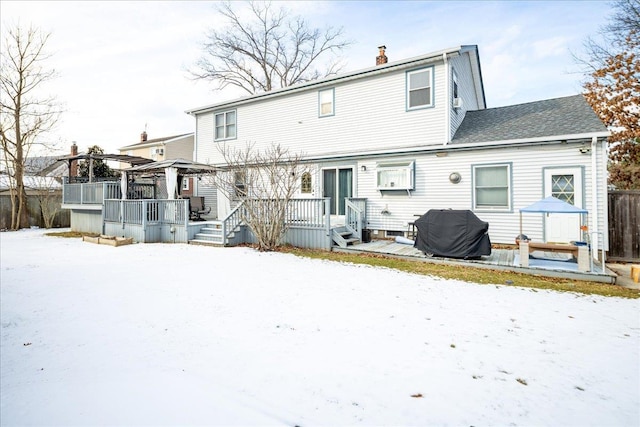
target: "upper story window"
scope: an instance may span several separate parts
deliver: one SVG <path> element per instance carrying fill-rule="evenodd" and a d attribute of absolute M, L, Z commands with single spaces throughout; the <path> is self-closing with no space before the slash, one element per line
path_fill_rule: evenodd
<path fill-rule="evenodd" d="M 496 165 L 489 165 L 473 166 L 474 194 L 474 209 L 479 210 L 511 210 L 511 164 L 498 164 Z"/>
<path fill-rule="evenodd" d="M 462 106 L 462 100 L 459 94 L 459 90 L 457 73 L 452 69 L 452 105 L 456 114 L 458 113 L 458 111 Z"/>
<path fill-rule="evenodd" d="M 318 92 L 319 112 L 320 117 L 326 116 L 330 116 L 334 115 L 334 89 L 332 88 L 330 89 L 322 90 Z"/>
<path fill-rule="evenodd" d="M 433 106 L 433 67 L 407 72 L 406 76 L 407 80 L 406 85 L 407 110 L 429 107 Z"/>
<path fill-rule="evenodd" d="M 452 71 L 453 89 L 453 98 L 459 98 L 458 79 L 457 74 L 454 69 L 453 73 Z"/>
<path fill-rule="evenodd" d="M 301 181 L 301 192 L 307 194 L 312 193 L 312 177 L 310 172 L 305 172 L 302 174 Z"/>
<path fill-rule="evenodd" d="M 234 110 L 232 111 L 224 112 L 215 114 L 215 140 L 230 139 L 236 138 L 236 111 Z"/>

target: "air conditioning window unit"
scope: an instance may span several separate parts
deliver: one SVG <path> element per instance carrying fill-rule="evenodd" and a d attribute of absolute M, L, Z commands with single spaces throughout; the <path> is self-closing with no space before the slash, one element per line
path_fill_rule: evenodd
<path fill-rule="evenodd" d="M 462 98 L 456 97 L 457 98 L 453 98 L 453 108 L 461 108 L 463 104 L 463 102 Z"/>

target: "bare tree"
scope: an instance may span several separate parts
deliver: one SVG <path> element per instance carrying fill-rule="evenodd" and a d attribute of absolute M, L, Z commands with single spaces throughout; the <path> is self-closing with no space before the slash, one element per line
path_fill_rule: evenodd
<path fill-rule="evenodd" d="M 603 42 L 599 43 L 590 38 L 585 45 L 590 59 L 579 62 L 588 64 L 590 71 L 583 85 L 586 99 L 600 118 L 611 131 L 609 142 L 609 183 L 620 189 L 640 189 L 640 0 L 619 0 L 613 3 L 614 11 L 609 23 L 601 31 Z"/>
<path fill-rule="evenodd" d="M 203 55 L 196 63 L 196 68 L 190 71 L 193 78 L 208 80 L 218 84 L 218 89 L 222 89 L 230 85 L 241 88 L 251 94 L 268 91 L 336 74 L 343 67 L 335 55 L 349 46 L 350 42 L 343 39 L 343 30 L 330 27 L 324 29 L 310 28 L 305 20 L 300 16 L 292 17 L 289 11 L 283 8 L 274 11 L 271 3 L 262 3 L 250 2 L 251 20 L 245 22 L 232 7 L 230 2 L 218 6 L 218 11 L 227 21 L 227 27 L 208 31 L 203 47 Z M 328 55 L 333 53 L 333 59 L 327 63 L 322 71 L 315 66 Z"/>
<path fill-rule="evenodd" d="M 598 69 L 606 66 L 607 59 L 620 52 L 620 47 L 625 45 L 627 39 L 630 34 L 637 34 L 640 27 L 640 0 L 616 0 L 611 3 L 613 11 L 609 19 L 608 23 L 604 25 L 597 31 L 597 35 L 587 37 L 583 43 L 585 55 L 573 54 L 575 62 L 582 67 L 585 73 L 590 73 Z"/>
<path fill-rule="evenodd" d="M 289 204 L 299 187 L 301 175 L 304 169 L 300 162 L 300 156 L 291 154 L 279 145 L 273 145 L 261 151 L 255 149 L 252 144 L 248 144 L 244 150 L 237 149 L 227 146 L 219 147 L 226 164 L 224 172 L 218 172 L 213 178 L 218 189 L 231 201 L 241 206 L 240 213 L 242 219 L 250 228 L 257 240 L 259 251 L 270 251 L 276 249 L 281 243 L 283 237 L 288 228 L 287 211 Z"/>
<path fill-rule="evenodd" d="M 62 199 L 60 188 L 60 182 L 53 177 L 47 176 L 34 176 L 31 191 L 37 199 L 45 229 L 52 228 L 55 218 L 61 207 Z"/>
<path fill-rule="evenodd" d="M 0 142 L 2 146 L 4 163 L 9 176 L 12 211 L 11 229 L 17 229 L 29 226 L 27 200 L 24 182 L 25 170 L 25 162 L 33 146 L 39 144 L 45 145 L 39 138 L 51 129 L 59 119 L 60 109 L 54 97 L 39 97 L 38 92 L 45 83 L 55 77 L 55 71 L 44 68 L 43 63 L 50 57 L 44 52 L 50 34 L 31 27 L 27 30 L 17 27 L 8 27 L 3 37 L 4 42 L 0 57 Z"/>

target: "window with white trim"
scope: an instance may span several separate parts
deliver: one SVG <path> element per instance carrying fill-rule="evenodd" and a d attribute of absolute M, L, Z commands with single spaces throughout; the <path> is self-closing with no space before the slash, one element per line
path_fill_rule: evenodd
<path fill-rule="evenodd" d="M 236 138 L 236 110 L 225 112 L 215 114 L 215 140 L 232 139 Z"/>
<path fill-rule="evenodd" d="M 433 72 L 433 68 L 428 68 L 407 72 L 406 77 L 407 78 L 406 87 L 407 110 L 429 107 L 433 106 L 433 92 L 432 88 Z"/>
<path fill-rule="evenodd" d="M 474 192 L 474 209 L 479 210 L 511 210 L 511 166 L 508 164 L 497 164 L 495 165 L 483 165 L 473 166 Z"/>
<path fill-rule="evenodd" d="M 182 184 L 182 190 L 187 191 L 189 190 L 189 186 L 190 178 L 186 177 L 183 177 Z"/>
<path fill-rule="evenodd" d="M 245 171 L 235 171 L 234 174 L 234 199 L 237 200 L 247 196 L 247 188 L 246 175 Z"/>
<path fill-rule="evenodd" d="M 322 90 L 318 92 L 319 112 L 319 117 L 330 116 L 334 115 L 334 88 Z"/>
<path fill-rule="evenodd" d="M 377 177 L 377 190 L 414 190 L 414 161 L 401 161 L 399 162 L 379 163 L 376 165 Z"/>

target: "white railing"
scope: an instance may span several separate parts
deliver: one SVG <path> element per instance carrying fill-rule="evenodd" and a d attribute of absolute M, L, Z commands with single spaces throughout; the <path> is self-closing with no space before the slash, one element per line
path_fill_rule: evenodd
<path fill-rule="evenodd" d="M 188 200 L 184 199 L 170 200 L 127 200 L 113 199 L 104 201 L 104 218 L 105 222 L 120 222 L 126 224 L 134 224 L 143 225 L 147 223 L 176 224 L 187 224 L 189 218 L 188 205 Z"/>
<path fill-rule="evenodd" d="M 120 199 L 122 196 L 120 182 L 108 181 L 110 182 L 78 183 L 65 183 L 63 186 L 63 204 L 83 204 L 98 205 L 102 204 L 104 200 L 111 199 Z M 145 198 L 150 199 L 154 197 L 155 193 L 155 186 L 152 184 L 143 184 L 133 183 L 128 190 L 128 199 L 140 199 Z"/>
<path fill-rule="evenodd" d="M 345 227 L 354 235 L 359 239 L 362 239 L 362 231 L 366 222 L 366 199 L 345 198 Z"/>
<path fill-rule="evenodd" d="M 305 229 L 314 229 L 327 230 L 327 236 L 330 228 L 330 215 L 325 215 L 324 212 L 329 212 L 330 198 L 319 198 L 317 199 L 293 199 L 288 201 L 284 215 L 285 224 L 284 229 L 292 228 Z M 222 228 L 223 244 L 228 244 L 230 238 L 240 225 L 244 225 L 250 213 L 244 201 L 234 209 L 231 212 L 227 217 L 222 220 Z M 278 204 L 276 200 L 272 205 L 270 200 L 249 200 L 246 202 L 259 204 L 264 209 L 272 208 Z M 253 209 L 253 214 L 259 215 L 259 209 Z M 274 217 L 272 215 L 261 215 L 261 217 L 268 218 Z"/>

